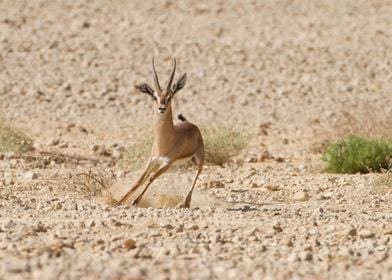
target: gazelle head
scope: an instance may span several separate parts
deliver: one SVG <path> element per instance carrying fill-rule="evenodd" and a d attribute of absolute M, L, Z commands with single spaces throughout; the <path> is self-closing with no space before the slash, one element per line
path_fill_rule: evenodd
<path fill-rule="evenodd" d="M 155 85 L 154 90 L 146 83 L 135 85 L 135 88 L 141 92 L 149 95 L 154 101 L 156 105 L 156 110 L 159 115 L 164 115 L 168 111 L 167 108 L 170 108 L 171 100 L 175 94 L 185 86 L 186 80 L 186 73 L 180 76 L 177 81 L 173 84 L 174 77 L 176 68 L 176 61 L 173 57 L 173 66 L 168 83 L 166 88 L 162 89 L 160 85 L 154 62 L 154 56 L 152 59 L 152 68 L 153 72 L 154 84 Z"/>

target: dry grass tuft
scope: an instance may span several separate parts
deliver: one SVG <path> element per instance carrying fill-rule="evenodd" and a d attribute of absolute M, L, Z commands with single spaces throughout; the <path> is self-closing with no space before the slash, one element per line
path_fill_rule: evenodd
<path fill-rule="evenodd" d="M 119 200 L 116 200 L 113 196 L 113 194 L 108 190 L 106 189 L 102 191 L 102 196 L 104 203 L 108 204 L 112 206 L 118 206 Z"/>
<path fill-rule="evenodd" d="M 244 148 L 248 145 L 249 139 L 249 133 L 242 131 L 238 129 L 232 125 L 220 124 L 215 124 L 217 125 L 212 125 L 202 128 L 202 132 L 203 136 L 206 154 L 206 161 L 211 164 L 222 165 L 230 161 L 234 156 L 239 155 Z"/>
<path fill-rule="evenodd" d="M 201 127 L 206 153 L 206 162 L 211 164 L 220 165 L 229 162 L 231 158 L 241 153 L 242 150 L 247 146 L 249 138 L 249 133 L 239 130 L 234 125 L 219 124 L 214 125 L 209 125 Z M 135 143 L 127 148 L 122 159 L 118 162 L 118 166 L 123 169 L 136 170 L 142 167 L 142 166 L 147 160 L 150 153 L 153 140 L 152 135 L 142 135 Z"/>
<path fill-rule="evenodd" d="M 10 126 L 0 117 L 0 152 L 13 152 L 22 153 L 29 152 L 34 150 L 33 145 L 33 141 L 26 136 L 23 132 Z"/>
<path fill-rule="evenodd" d="M 146 135 L 141 135 L 139 139 L 135 143 L 131 145 L 126 149 L 122 158 L 118 163 L 118 166 L 123 169 L 130 170 L 135 170 L 139 169 L 146 163 L 151 151 L 151 147 L 152 145 L 153 139 L 152 135 Z"/>
<path fill-rule="evenodd" d="M 345 137 L 349 135 L 358 135 L 371 138 L 383 138 L 392 139 L 392 125 L 391 127 L 390 122 L 392 115 L 385 110 L 375 107 L 370 104 L 366 104 L 366 107 L 361 108 L 362 114 L 352 114 L 347 111 L 341 111 L 340 114 L 339 120 L 336 125 L 335 133 L 337 138 L 341 138 Z"/>
<path fill-rule="evenodd" d="M 78 194 L 79 195 L 84 198 L 90 198 L 102 195 L 113 183 L 115 178 L 114 174 L 103 169 L 96 169 L 93 171 L 90 169 L 85 172 L 81 172 L 76 174 L 69 173 L 61 176 L 55 180 L 56 182 L 62 190 Z"/>

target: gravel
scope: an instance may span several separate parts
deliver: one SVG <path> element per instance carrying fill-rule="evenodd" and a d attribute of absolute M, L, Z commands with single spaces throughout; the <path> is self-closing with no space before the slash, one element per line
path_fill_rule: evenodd
<path fill-rule="evenodd" d="M 389 279 L 392 274 L 391 242 L 392 234 L 392 193 L 389 187 L 376 187 L 380 174 L 348 175 L 325 174 L 320 160 L 324 147 L 339 136 L 353 132 L 367 132 L 373 135 L 391 133 L 389 121 L 392 117 L 391 75 L 389 69 L 392 51 L 392 7 L 388 1 L 321 1 L 313 2 L 271 1 L 213 2 L 129 1 L 33 1 L 0 1 L 0 116 L 25 131 L 34 141 L 35 155 L 0 154 L 0 279 L 11 279 L 285 279 Z M 175 55 L 178 62 L 178 74 L 188 72 L 187 86 L 174 100 L 174 110 L 201 126 L 208 124 L 231 124 L 249 133 L 249 146 L 230 163 L 223 166 L 204 166 L 189 210 L 176 207 L 187 192 L 194 170 L 179 168 L 165 174 L 151 186 L 138 207 L 111 205 L 109 197 L 117 198 L 126 191 L 138 175 L 138 171 L 121 170 L 116 164 L 131 143 L 143 143 L 151 125 L 151 103 L 145 96 L 134 92 L 133 84 L 145 81 L 151 82 L 150 61 L 155 54 L 161 81 L 166 79 L 170 58 Z"/>

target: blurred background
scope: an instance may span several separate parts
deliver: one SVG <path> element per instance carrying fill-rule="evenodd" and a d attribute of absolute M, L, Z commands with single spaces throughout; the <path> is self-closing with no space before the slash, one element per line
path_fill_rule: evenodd
<path fill-rule="evenodd" d="M 63 141 L 69 147 L 84 149 L 101 142 L 126 145 L 151 124 L 151 101 L 132 87 L 136 83 L 147 81 L 152 84 L 151 57 L 155 54 L 157 69 L 163 84 L 168 80 L 172 57 L 178 58 L 177 76 L 184 72 L 188 73 L 187 86 L 174 100 L 174 113 L 182 113 L 191 121 L 201 125 L 212 123 L 234 125 L 251 133 L 255 150 L 265 145 L 282 156 L 299 156 L 312 152 L 321 152 L 327 141 L 351 132 L 375 135 L 391 135 L 392 99 L 392 37 L 392 1 L 144 1 L 4 1 L 0 2 L 0 113 L 2 117 L 26 129 L 38 146 L 50 146 L 54 142 Z"/>

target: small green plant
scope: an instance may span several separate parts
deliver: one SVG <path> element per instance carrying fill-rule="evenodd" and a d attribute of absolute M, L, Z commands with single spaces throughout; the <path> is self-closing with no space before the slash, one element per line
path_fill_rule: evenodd
<path fill-rule="evenodd" d="M 238 130 L 236 127 L 228 125 L 212 125 L 214 126 L 209 126 L 202 129 L 202 133 L 204 141 L 205 149 L 205 160 L 209 163 L 218 165 L 222 165 L 230 160 L 232 157 L 237 155 L 247 146 L 249 137 L 248 133 Z"/>
<path fill-rule="evenodd" d="M 373 139 L 371 140 L 356 136 L 350 136 L 329 146 L 324 154 L 322 159 L 327 163 L 326 171 L 334 173 L 352 173 L 350 174 L 358 173 L 379 172 L 390 168 L 392 161 L 392 143 L 382 139 Z"/>
<path fill-rule="evenodd" d="M 17 152 L 21 153 L 28 152 L 34 150 L 33 145 L 33 141 L 29 138 L 21 131 L 10 126 L 6 124 L 4 120 L 0 118 L 0 152 Z"/>

